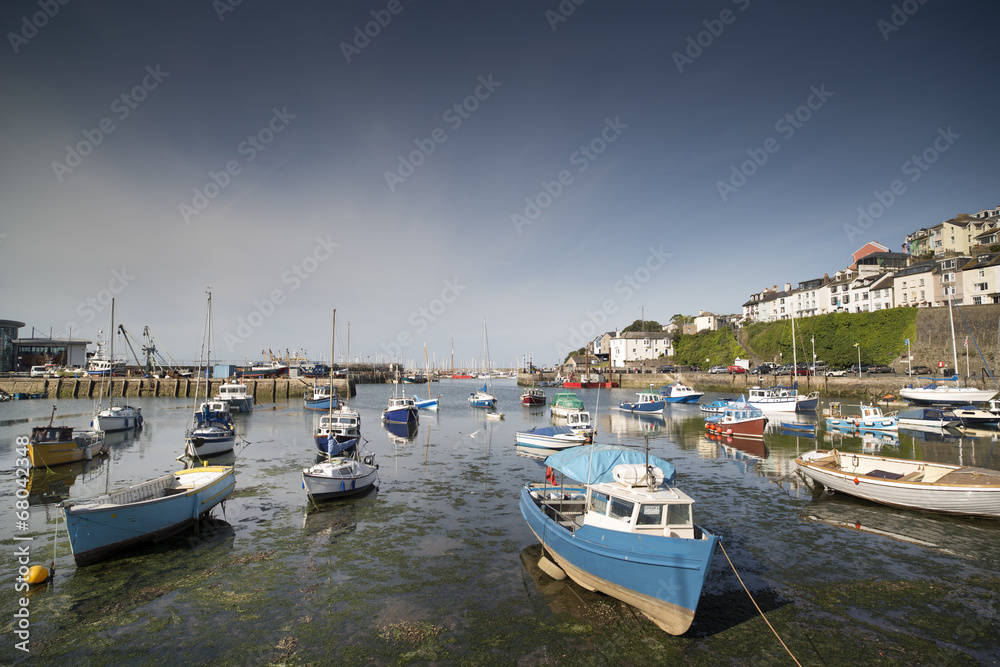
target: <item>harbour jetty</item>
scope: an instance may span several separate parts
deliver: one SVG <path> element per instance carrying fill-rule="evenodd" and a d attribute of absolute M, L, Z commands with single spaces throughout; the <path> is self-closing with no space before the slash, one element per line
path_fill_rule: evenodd
<path fill-rule="evenodd" d="M 111 382 L 96 377 L 70 378 L 13 378 L 0 378 L 0 389 L 8 394 L 23 393 L 32 394 L 47 393 L 48 398 L 95 398 L 101 395 L 103 385 L 104 395 L 114 397 L 194 397 L 196 391 L 203 396 L 208 383 L 208 395 L 213 396 L 225 379 L 199 380 L 195 378 L 139 378 L 117 377 Z M 313 380 L 304 378 L 291 378 L 244 379 L 248 392 L 258 403 L 303 396 L 313 385 Z M 340 397 L 356 396 L 355 379 L 335 378 L 333 382 Z M 318 383 L 325 384 L 329 380 L 317 379 Z"/>

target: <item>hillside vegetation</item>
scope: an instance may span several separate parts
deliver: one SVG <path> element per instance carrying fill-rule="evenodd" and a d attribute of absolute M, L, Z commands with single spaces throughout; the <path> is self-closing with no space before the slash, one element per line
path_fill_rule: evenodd
<path fill-rule="evenodd" d="M 713 365 L 731 365 L 737 356 L 747 358 L 747 353 L 734 336 L 731 329 L 725 328 L 717 331 L 705 332 L 692 335 L 682 335 L 675 341 L 675 354 L 673 358 L 675 364 L 682 365 L 696 365 L 706 368 Z"/>
<path fill-rule="evenodd" d="M 887 365 L 906 351 L 905 339 L 915 342 L 917 308 L 895 308 L 867 313 L 835 313 L 795 320 L 797 357 L 800 362 L 810 363 L 814 340 L 817 359 L 825 361 L 833 367 L 847 367 L 858 362 L 858 350 L 854 342 L 860 343 L 861 363 Z M 736 357 L 750 358 L 755 362 L 769 361 L 788 363 L 792 362 L 792 324 L 789 319 L 776 322 L 758 323 L 747 326 L 739 334 L 742 346 L 729 328 L 692 335 L 681 335 L 675 342 L 674 364 L 706 366 L 732 364 Z"/>
<path fill-rule="evenodd" d="M 894 308 L 866 313 L 834 313 L 795 320 L 795 332 L 798 361 L 810 363 L 814 338 L 817 359 L 825 361 L 832 366 L 849 366 L 858 362 L 858 349 L 854 344 L 859 342 L 861 362 L 887 365 L 906 351 L 905 339 L 915 340 L 918 308 Z M 745 328 L 741 336 L 757 360 L 790 362 L 792 358 L 792 341 L 791 320 L 777 322 L 752 324 Z"/>

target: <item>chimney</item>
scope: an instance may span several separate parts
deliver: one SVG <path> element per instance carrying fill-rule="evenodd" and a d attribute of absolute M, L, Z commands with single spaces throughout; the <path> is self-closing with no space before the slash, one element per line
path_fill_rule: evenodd
<path fill-rule="evenodd" d="M 790 291 L 791 289 L 791 284 L 786 282 L 784 285 L 784 291 Z"/>

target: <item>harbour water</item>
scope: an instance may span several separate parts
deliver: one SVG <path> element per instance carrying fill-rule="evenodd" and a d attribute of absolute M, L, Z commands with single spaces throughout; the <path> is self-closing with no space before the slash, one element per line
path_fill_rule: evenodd
<path fill-rule="evenodd" d="M 721 536 L 725 551 L 717 552 L 692 628 L 680 638 L 665 634 L 631 608 L 611 598 L 547 578 L 536 566 L 540 552 L 517 507 L 522 483 L 544 479 L 544 463 L 515 454 L 514 431 L 550 423 L 548 408 L 523 408 L 513 379 L 493 382 L 505 420 L 488 420 L 465 400 L 483 381 L 449 379 L 429 386 L 442 399 L 439 412 L 422 412 L 416 433 L 402 438 L 388 433 L 378 419 L 393 386 L 361 384 L 351 404 L 362 413 L 362 433 L 380 465 L 380 488 L 362 497 L 313 506 L 303 491 L 299 471 L 316 459 L 311 433 L 319 417 L 297 399 L 260 405 L 252 415 L 238 415 L 237 492 L 195 531 L 93 566 L 76 569 L 56 503 L 125 486 L 177 469 L 193 405 L 183 398 L 132 399 L 144 412 L 146 427 L 135 435 L 112 434 L 110 455 L 64 469 L 31 471 L 28 541 L 16 541 L 13 517 L 0 525 L 2 561 L 9 582 L 0 598 L 5 630 L 0 663 L 51 665 L 162 664 L 514 664 L 615 665 L 628 664 L 792 664 L 746 593 L 743 584 L 801 664 L 998 664 L 1000 655 L 1000 521 L 937 516 L 888 508 L 839 496 L 816 496 L 794 473 L 793 456 L 817 447 L 1000 468 L 996 432 L 961 438 L 929 433 L 877 439 L 827 434 L 820 425 L 818 438 L 781 434 L 774 415 L 763 444 L 709 440 L 697 405 L 670 405 L 663 417 L 635 417 L 612 409 L 635 390 L 577 390 L 597 421 L 598 441 L 643 447 L 677 465 L 677 485 L 695 499 L 695 521 Z M 16 499 L 15 438 L 48 421 L 53 402 L 58 406 L 56 423 L 85 427 L 94 409 L 92 400 L 18 401 L 0 406 L 0 495 L 12 517 Z M 54 580 L 25 594 L 14 592 L 18 549 L 28 544 L 33 564 L 55 562 Z M 29 654 L 15 648 L 20 596 L 29 600 Z M 428 384 L 405 388 L 425 397 Z"/>

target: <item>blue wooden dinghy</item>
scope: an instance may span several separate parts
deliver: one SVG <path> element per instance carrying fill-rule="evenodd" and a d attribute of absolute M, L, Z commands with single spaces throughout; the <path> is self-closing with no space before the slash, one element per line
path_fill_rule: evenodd
<path fill-rule="evenodd" d="M 180 470 L 130 487 L 92 498 L 60 503 L 65 517 L 74 559 L 78 566 L 85 566 L 141 543 L 159 540 L 176 533 L 191 525 L 230 495 L 236 484 L 233 466 L 204 466 L 196 468 Z"/>
<path fill-rule="evenodd" d="M 693 621 L 702 588 L 719 538 L 692 522 L 692 499 L 674 486 L 675 472 L 673 465 L 648 453 L 606 445 L 589 445 L 565 449 L 545 459 L 550 469 L 545 483 L 530 483 L 521 488 L 520 511 L 545 552 L 538 565 L 555 579 L 568 576 L 581 586 L 608 594 L 640 610 L 665 632 L 677 635 L 685 633 Z M 584 483 L 567 486 L 556 482 L 555 470 Z"/>

